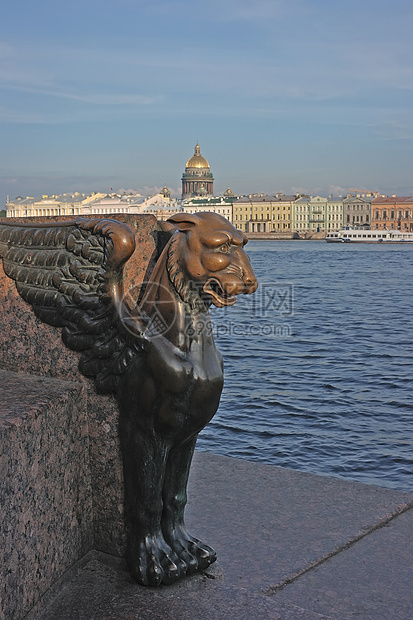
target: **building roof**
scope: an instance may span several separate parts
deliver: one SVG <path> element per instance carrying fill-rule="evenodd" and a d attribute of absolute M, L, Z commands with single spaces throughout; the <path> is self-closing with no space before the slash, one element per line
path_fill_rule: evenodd
<path fill-rule="evenodd" d="M 287 195 L 279 194 L 275 195 L 253 194 L 249 195 L 241 196 L 237 198 L 237 203 L 250 202 L 293 202 L 297 200 L 297 195 Z"/>
<path fill-rule="evenodd" d="M 384 204 L 382 205 L 389 204 L 400 204 L 413 203 L 413 197 L 411 196 L 391 196 L 393 197 L 385 196 L 381 196 L 376 198 L 372 201 L 372 204 L 378 205 L 379 204 Z"/>
<path fill-rule="evenodd" d="M 196 206 L 209 205 L 217 205 L 228 204 L 230 205 L 234 203 L 234 198 L 229 196 L 208 197 L 197 196 L 188 198 L 183 201 L 183 205 L 192 205 Z"/>

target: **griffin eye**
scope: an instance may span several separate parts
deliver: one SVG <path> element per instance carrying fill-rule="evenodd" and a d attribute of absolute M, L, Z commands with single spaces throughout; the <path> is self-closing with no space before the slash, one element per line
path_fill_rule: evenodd
<path fill-rule="evenodd" d="M 224 245 L 220 246 L 219 251 L 226 253 L 230 252 L 229 251 L 229 244 L 222 244 Z"/>

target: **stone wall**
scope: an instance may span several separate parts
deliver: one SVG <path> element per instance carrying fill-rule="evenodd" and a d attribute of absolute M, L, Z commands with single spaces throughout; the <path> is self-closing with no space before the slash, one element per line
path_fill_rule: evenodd
<path fill-rule="evenodd" d="M 118 556 L 123 556 L 125 542 L 123 520 L 123 478 L 118 433 L 118 411 L 113 397 L 97 395 L 91 381 L 81 376 L 77 367 L 79 354 L 68 350 L 62 343 L 60 330 L 41 323 L 17 293 L 14 282 L 7 278 L 0 265 L 0 374 L 1 378 L 0 421 L 0 473 L 0 522 L 5 538 L 5 546 L 0 549 L 0 583 L 1 603 L 0 620 L 20 618 L 34 605 L 54 582 L 89 550 L 94 549 Z M 153 216 L 120 216 L 113 217 L 127 223 L 135 233 L 136 251 L 125 267 L 125 291 L 129 304 L 134 306 L 146 272 L 153 264 L 157 254 L 158 224 Z M 46 221 L 67 220 L 71 218 L 50 218 Z"/>
<path fill-rule="evenodd" d="M 0 550 L 0 619 L 13 620 L 19 618 L 33 606 L 39 598 L 60 576 L 93 547 L 92 483 L 89 456 L 88 422 L 85 408 L 82 384 L 43 377 L 0 370 L 0 526 L 2 532 Z"/>

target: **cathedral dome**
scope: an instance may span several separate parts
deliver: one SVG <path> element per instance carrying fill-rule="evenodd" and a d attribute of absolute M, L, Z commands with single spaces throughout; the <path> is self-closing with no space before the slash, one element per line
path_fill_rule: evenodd
<path fill-rule="evenodd" d="M 198 144 L 198 142 L 195 147 L 195 151 L 193 156 L 188 160 L 186 164 L 186 168 L 209 169 L 210 167 L 208 162 L 200 153 L 200 148 Z"/>
<path fill-rule="evenodd" d="M 201 156 L 199 145 L 197 141 L 194 154 L 186 163 L 185 170 L 182 176 L 182 199 L 186 199 L 194 197 L 213 197 L 213 183 L 214 179 L 208 162 L 205 158 Z"/>

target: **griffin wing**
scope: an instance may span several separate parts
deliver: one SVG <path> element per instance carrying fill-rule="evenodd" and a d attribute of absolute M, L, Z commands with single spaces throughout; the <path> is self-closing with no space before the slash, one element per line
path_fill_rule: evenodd
<path fill-rule="evenodd" d="M 5 274 L 14 280 L 20 296 L 33 307 L 35 314 L 47 324 L 62 328 L 62 339 L 68 348 L 82 352 L 78 368 L 85 376 L 94 377 L 97 390 L 102 393 L 116 392 L 119 379 L 131 359 L 140 354 L 142 347 L 136 332 L 132 335 L 123 325 L 119 312 L 119 300 L 123 300 L 123 265 L 131 256 L 135 247 L 134 236 L 129 227 L 119 221 L 109 220 L 88 220 L 80 218 L 74 221 L 42 224 L 26 224 L 14 223 L 0 224 L 0 255 L 3 259 Z"/>

